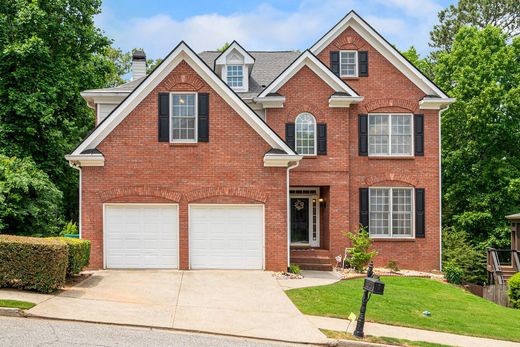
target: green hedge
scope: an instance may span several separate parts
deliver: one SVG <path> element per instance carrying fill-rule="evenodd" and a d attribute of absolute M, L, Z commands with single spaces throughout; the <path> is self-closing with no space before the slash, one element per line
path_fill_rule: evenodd
<path fill-rule="evenodd" d="M 66 244 L 68 248 L 68 260 L 67 275 L 69 276 L 77 274 L 85 267 L 89 265 L 90 253 L 90 241 L 71 238 L 57 237 L 52 239 L 54 239 Z"/>
<path fill-rule="evenodd" d="M 508 293 L 510 302 L 512 307 L 515 308 L 520 309 L 520 272 L 512 276 L 508 281 L 508 288 L 509 286 Z"/>
<path fill-rule="evenodd" d="M 53 291 L 61 287 L 65 284 L 66 273 L 68 262 L 68 252 L 67 245 L 55 239 L 26 237 L 6 235 L 0 235 L 0 287 L 10 287 L 34 290 L 41 292 L 48 293 Z"/>

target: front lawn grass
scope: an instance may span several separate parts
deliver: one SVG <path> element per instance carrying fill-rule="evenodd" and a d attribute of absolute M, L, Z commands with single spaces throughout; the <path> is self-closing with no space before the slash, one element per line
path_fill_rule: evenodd
<path fill-rule="evenodd" d="M 405 339 L 401 339 L 389 337 L 385 337 L 365 336 L 365 338 L 361 341 L 395 346 L 412 347 L 453 347 L 449 345 L 433 343 L 421 341 L 413 341 Z M 323 329 L 319 329 L 328 337 L 334 339 L 339 339 L 356 341 L 360 341 L 360 340 L 349 333 Z"/>
<path fill-rule="evenodd" d="M 469 293 L 458 287 L 429 279 L 420 278 L 386 277 L 381 279 L 386 284 L 384 296 L 373 295 L 369 301 L 366 316 L 368 321 L 466 335 L 494 338 L 515 341 L 520 341 L 520 310 L 503 307 Z M 361 302 L 363 279 L 341 281 L 331 285 L 290 290 L 286 292 L 289 297 L 304 314 L 333 317 L 346 319 L 352 311 L 358 316 Z M 426 317 L 421 313 L 426 310 L 431 311 L 431 317 Z"/>
<path fill-rule="evenodd" d="M 35 306 L 35 304 L 34 303 L 22 301 L 14 300 L 0 299 L 0 307 L 13 308 L 25 309 L 29 309 Z"/>

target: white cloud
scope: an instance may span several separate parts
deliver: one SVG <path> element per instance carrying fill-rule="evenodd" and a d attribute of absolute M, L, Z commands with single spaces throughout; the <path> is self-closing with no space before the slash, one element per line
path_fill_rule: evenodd
<path fill-rule="evenodd" d="M 238 40 L 248 50 L 291 49 L 305 49 L 309 47 L 336 23 L 344 15 L 351 9 L 355 9 L 373 26 L 390 41 L 403 50 L 414 44 L 421 53 L 427 50 L 428 33 L 435 22 L 439 6 L 431 0 L 418 1 L 412 0 L 303 0 L 295 12 L 285 12 L 267 4 L 260 5 L 253 11 L 246 13 L 234 13 L 227 15 L 210 13 L 188 17 L 179 21 L 166 14 L 157 14 L 149 17 L 127 18 L 116 17 L 106 5 L 104 12 L 96 18 L 96 24 L 105 30 L 108 36 L 115 40 L 115 45 L 129 51 L 132 47 L 143 47 L 150 57 L 161 57 L 167 54 L 179 41 L 184 40 L 196 51 L 213 50 L 227 42 Z"/>

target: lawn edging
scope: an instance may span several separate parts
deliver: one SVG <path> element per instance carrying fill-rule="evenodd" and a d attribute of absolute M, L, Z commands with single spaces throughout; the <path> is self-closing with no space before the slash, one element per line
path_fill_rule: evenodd
<path fill-rule="evenodd" d="M 28 316 L 26 312 L 24 310 L 17 308 L 0 307 L 0 316 L 15 317 L 26 317 Z"/>

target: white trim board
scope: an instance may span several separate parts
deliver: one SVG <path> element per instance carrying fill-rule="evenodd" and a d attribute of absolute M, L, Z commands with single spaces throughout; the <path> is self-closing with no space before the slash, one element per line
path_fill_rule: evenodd
<path fill-rule="evenodd" d="M 266 97 L 269 93 L 273 93 L 277 91 L 299 71 L 302 67 L 307 66 L 315 73 L 334 90 L 337 92 L 343 92 L 348 94 L 353 97 L 359 97 L 359 95 L 342 80 L 337 76 L 327 67 L 313 54 L 308 49 L 298 57 L 298 58 L 264 89 L 258 96 L 260 98 Z"/>
<path fill-rule="evenodd" d="M 73 152 L 70 156 L 75 156 L 80 154 L 87 149 L 93 149 L 103 141 L 111 131 L 115 129 L 146 96 L 180 63 L 184 60 L 202 78 L 247 122 L 271 147 L 285 151 L 288 154 L 297 155 L 266 123 L 261 120 L 249 106 L 234 92 L 229 87 L 226 83 L 215 74 L 193 51 L 187 44 L 182 41 L 148 77 L 144 79 L 134 91 L 102 122 L 93 131 Z"/>
<path fill-rule="evenodd" d="M 373 47 L 389 61 L 402 73 L 424 92 L 429 95 L 436 95 L 442 98 L 448 98 L 448 96 L 422 73 L 393 47 L 365 21 L 354 11 L 351 11 L 328 32 L 310 48 L 311 52 L 316 55 L 320 53 L 345 30 L 350 27 L 360 35 Z"/>

